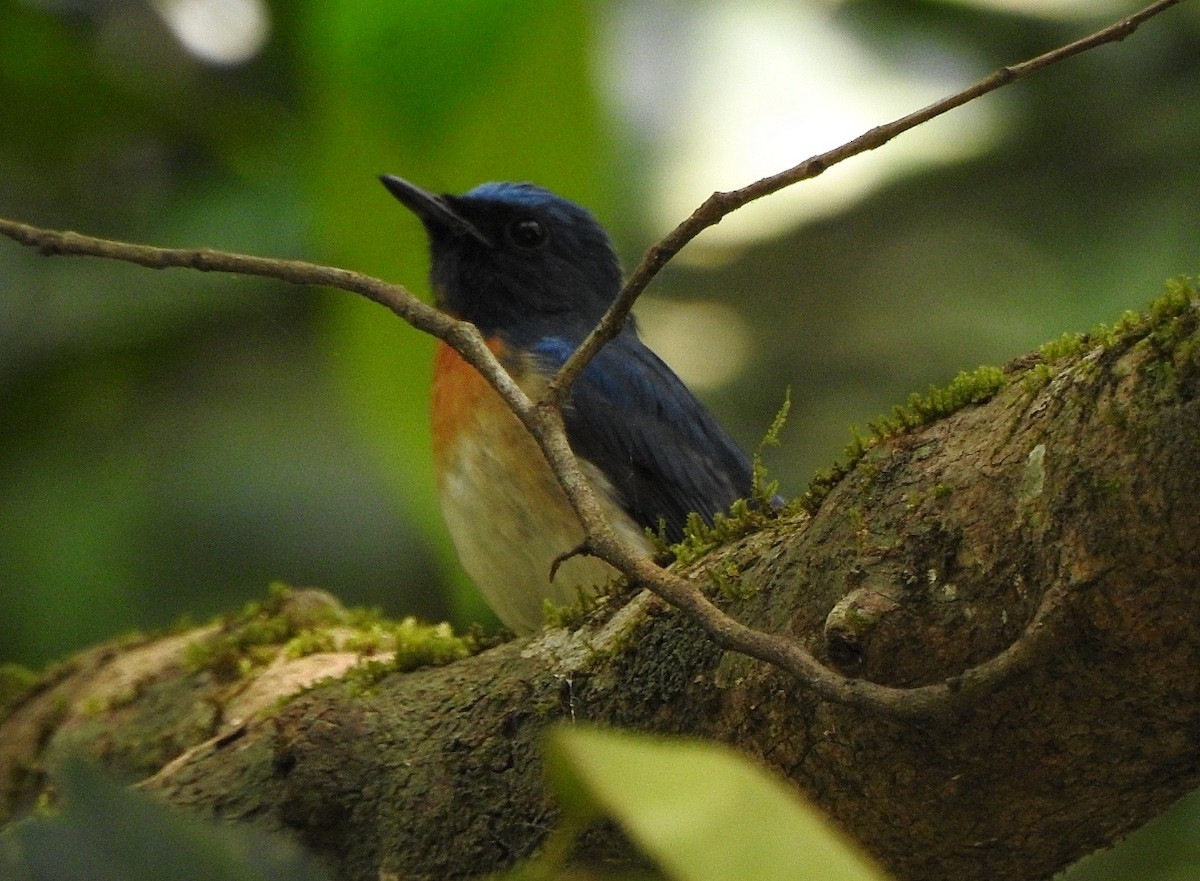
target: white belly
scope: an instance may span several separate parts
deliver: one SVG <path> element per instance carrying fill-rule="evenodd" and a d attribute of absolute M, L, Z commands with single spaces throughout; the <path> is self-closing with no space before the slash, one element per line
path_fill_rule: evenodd
<path fill-rule="evenodd" d="M 479 420 L 487 423 L 486 428 L 461 435 L 446 458 L 440 478 L 440 496 L 443 513 L 462 564 L 502 622 L 519 635 L 540 629 L 544 621 L 543 603 L 548 600 L 557 605 L 570 605 L 616 576 L 615 570 L 594 557 L 578 556 L 563 562 L 551 583 L 549 575 L 554 559 L 582 544 L 583 530 L 536 444 L 512 414 L 507 412 Z M 581 462 L 584 472 L 600 495 L 608 521 L 623 539 L 648 550 L 650 546 L 641 528 L 616 505 L 608 501 L 608 482 L 594 466 Z"/>

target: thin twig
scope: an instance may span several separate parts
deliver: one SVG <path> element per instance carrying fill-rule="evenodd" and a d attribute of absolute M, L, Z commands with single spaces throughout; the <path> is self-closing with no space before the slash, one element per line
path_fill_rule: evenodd
<path fill-rule="evenodd" d="M 404 288 L 361 273 L 303 261 L 266 258 L 207 249 L 171 249 L 97 238 L 70 231 L 49 230 L 0 217 L 0 233 L 45 255 L 92 256 L 122 261 L 154 269 L 180 268 L 272 278 L 298 285 L 331 287 L 358 294 L 385 307 L 416 329 L 445 341 L 485 376 L 509 406 L 527 424 L 535 406 L 495 359 L 478 330 L 471 324 L 454 319 L 420 300 Z"/>
<path fill-rule="evenodd" d="M 879 148 L 899 135 L 988 93 L 1028 76 L 1049 66 L 1101 45 L 1125 39 L 1146 21 L 1183 0 L 1159 0 L 1146 8 L 1086 37 L 1021 63 L 1001 68 L 968 88 L 891 122 L 873 128 L 852 140 L 823 153 L 813 156 L 790 168 L 733 191 L 712 193 L 689 217 L 648 250 L 626 281 L 619 295 L 600 322 L 563 365 L 547 388 L 544 399 L 555 404 L 562 404 L 570 386 L 598 351 L 619 332 L 637 299 L 660 270 L 685 246 L 704 230 L 717 224 L 727 215 L 751 202 L 818 175 L 834 165 L 859 154 Z"/>
<path fill-rule="evenodd" d="M 321 285 L 357 293 L 386 307 L 414 327 L 447 342 L 486 378 L 535 438 L 578 515 L 593 552 L 628 577 L 634 585 L 647 588 L 694 619 L 721 647 L 751 656 L 786 671 L 826 700 L 892 716 L 919 717 L 966 708 L 1036 662 L 1054 633 L 1068 595 L 1065 585 L 1051 586 L 1023 634 L 1001 653 L 945 683 L 913 688 L 895 688 L 844 676 L 826 667 L 799 644 L 784 637 L 755 630 L 725 614 L 689 582 L 659 566 L 621 541 L 610 527 L 568 443 L 559 405 L 562 395 L 595 352 L 618 331 L 635 299 L 655 273 L 698 233 L 742 205 L 817 174 L 848 157 L 880 146 L 899 134 L 950 109 L 1065 58 L 1129 35 L 1144 21 L 1182 0 L 1161 0 L 1146 9 L 1084 39 L 1016 66 L 1002 69 L 973 87 L 892 123 L 874 129 L 836 149 L 811 158 L 793 168 L 730 193 L 716 193 L 660 243 L 649 250 L 603 321 L 558 373 L 545 399 L 534 405 L 499 364 L 474 326 L 454 319 L 419 301 L 404 288 L 355 272 L 300 261 L 276 260 L 204 249 L 166 249 L 95 238 L 0 219 L 0 233 L 49 255 L 92 255 L 159 269 L 174 267 L 268 277 L 303 285 Z"/>

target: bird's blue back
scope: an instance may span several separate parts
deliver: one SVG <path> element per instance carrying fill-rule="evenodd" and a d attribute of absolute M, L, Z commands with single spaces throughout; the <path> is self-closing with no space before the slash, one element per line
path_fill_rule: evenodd
<path fill-rule="evenodd" d="M 752 477 L 751 463 L 706 408 L 693 395 L 671 369 L 640 340 L 631 324 L 597 354 L 573 385 L 563 414 L 569 441 L 577 455 L 597 466 L 609 479 L 627 513 L 642 526 L 654 529 L 664 523 L 669 540 L 679 541 L 688 513 L 696 512 L 711 520 L 711 514 L 727 510 L 734 500 L 750 496 Z M 582 335 L 545 335 L 528 345 L 547 372 L 557 371 L 582 340 Z"/>

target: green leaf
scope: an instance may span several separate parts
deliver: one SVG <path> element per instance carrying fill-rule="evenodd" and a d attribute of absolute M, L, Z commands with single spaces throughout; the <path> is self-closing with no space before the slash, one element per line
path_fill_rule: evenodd
<path fill-rule="evenodd" d="M 548 743 L 548 759 L 552 780 L 569 824 L 592 820 L 599 815 L 608 816 L 675 881 L 792 881 L 809 878 L 824 881 L 878 881 L 887 877 L 792 788 L 726 747 L 707 742 L 661 738 L 576 726 L 554 730 Z"/>

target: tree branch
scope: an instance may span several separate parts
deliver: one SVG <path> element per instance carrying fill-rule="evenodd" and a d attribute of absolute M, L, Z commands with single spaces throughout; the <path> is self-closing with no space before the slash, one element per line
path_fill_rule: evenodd
<path fill-rule="evenodd" d="M 699 582 L 711 571 L 755 588 L 726 598 L 740 621 L 794 638 L 830 664 L 896 688 L 943 681 L 1009 650 L 1049 586 L 1071 608 L 1052 614 L 1053 650 L 966 712 L 913 720 L 828 701 L 780 669 L 719 648 L 692 619 L 646 593 L 613 598 L 578 629 L 558 628 L 443 666 L 369 679 L 370 664 L 344 675 L 357 661 L 354 618 L 323 607 L 335 601 L 297 592 L 269 615 L 272 646 L 261 644 L 265 620 L 259 612 L 194 631 L 108 645 L 83 653 L 50 674 L 0 722 L 0 814 L 29 810 L 57 756 L 88 752 L 128 780 L 200 815 L 287 832 L 321 855 L 346 879 L 474 877 L 504 868 L 538 847 L 555 820 L 540 763 L 542 734 L 556 720 L 585 720 L 624 728 L 704 737 L 731 743 L 795 783 L 899 878 L 950 881 L 1044 878 L 1144 822 L 1200 783 L 1200 710 L 1195 672 L 1200 664 L 1200 358 L 1200 305 L 1193 286 L 1177 285 L 1143 317 L 1058 350 L 1058 359 L 1024 358 L 999 394 L 872 448 L 810 517 L 792 512 L 697 561 L 686 575 Z M 195 667 L 214 647 L 245 645 L 254 633 L 253 652 Z M 619 844 L 599 842 L 596 856 L 621 856 Z M 294 652 L 298 631 L 316 653 Z"/>
<path fill-rule="evenodd" d="M 322 285 L 358 293 L 386 307 L 414 327 L 448 343 L 484 375 L 536 439 L 582 523 L 594 553 L 629 578 L 632 585 L 647 588 L 694 618 L 718 645 L 779 666 L 826 700 L 896 716 L 920 716 L 954 709 L 982 696 L 1029 663 L 1051 630 L 1046 625 L 1059 600 L 1050 593 L 1026 635 L 998 657 L 959 676 L 956 681 L 910 689 L 888 687 L 842 675 L 824 666 L 806 649 L 790 640 L 752 629 L 724 613 L 687 580 L 659 566 L 621 541 L 607 522 L 592 487 L 582 473 L 568 442 L 558 407 L 542 402 L 534 405 L 499 364 L 474 326 L 450 317 L 416 299 L 407 289 L 355 272 L 298 261 L 277 260 L 205 249 L 167 249 L 95 238 L 73 232 L 47 230 L 0 218 L 0 232 L 46 255 L 91 255 L 158 269 L 185 267 L 199 270 L 269 277 L 304 285 Z"/>
<path fill-rule="evenodd" d="M 807 649 L 791 640 L 746 626 L 722 611 L 686 580 L 662 568 L 621 541 L 607 523 L 594 493 L 581 471 L 567 439 L 559 408 L 571 383 L 593 355 L 618 332 L 637 297 L 660 268 L 700 232 L 743 205 L 818 174 L 849 157 L 876 148 L 928 120 L 1041 69 L 1099 45 L 1125 38 L 1144 22 L 1181 0 L 1160 0 L 1145 9 L 1083 39 L 1014 66 L 1004 68 L 969 88 L 888 124 L 877 127 L 843 145 L 741 189 L 713 195 L 642 259 L 608 313 L 554 378 L 543 400 L 534 404 L 514 382 L 486 346 L 478 330 L 423 303 L 404 288 L 359 273 L 299 261 L 277 260 L 204 249 L 166 249 L 107 240 L 0 219 L 0 233 L 48 255 L 92 255 L 159 269 L 177 267 L 269 277 L 296 284 L 328 286 L 356 293 L 384 306 L 418 330 L 432 334 L 454 348 L 488 380 L 537 441 L 576 512 L 593 551 L 637 586 L 645 587 L 692 617 L 719 646 L 770 663 L 790 674 L 825 700 L 897 717 L 915 717 L 963 709 L 1029 666 L 1054 632 L 1053 623 L 1065 600 L 1060 588 L 1050 589 L 1022 635 L 998 655 L 945 682 L 913 688 L 896 688 L 842 675 L 819 662 Z"/>

